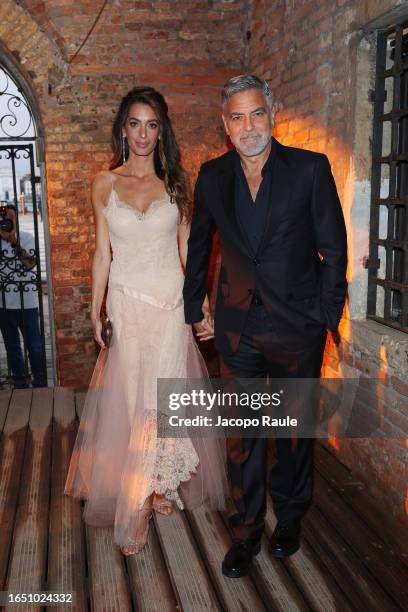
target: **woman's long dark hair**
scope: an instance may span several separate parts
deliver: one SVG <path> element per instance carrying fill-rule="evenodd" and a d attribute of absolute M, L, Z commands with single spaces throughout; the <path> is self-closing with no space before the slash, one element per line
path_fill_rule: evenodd
<path fill-rule="evenodd" d="M 189 221 L 191 217 L 191 199 L 188 178 L 181 165 L 179 149 L 168 113 L 168 106 L 163 96 L 152 87 L 139 86 L 132 89 L 122 99 L 113 124 L 112 133 L 112 143 L 113 155 L 110 165 L 111 171 L 123 164 L 123 145 L 122 134 L 131 106 L 136 103 L 144 104 L 150 106 L 155 113 L 160 125 L 160 137 L 154 151 L 154 169 L 158 178 L 164 181 L 167 193 L 177 205 L 182 220 Z M 129 155 L 127 140 L 125 141 L 126 159 Z"/>

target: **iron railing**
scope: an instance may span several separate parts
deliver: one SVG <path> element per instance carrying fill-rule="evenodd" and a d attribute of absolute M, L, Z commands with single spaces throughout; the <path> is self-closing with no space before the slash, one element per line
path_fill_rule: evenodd
<path fill-rule="evenodd" d="M 372 162 L 370 228 L 368 274 L 368 286 L 367 317 L 408 333 L 408 22 L 378 33 L 377 44 L 376 79 L 374 95 L 373 155 Z"/>

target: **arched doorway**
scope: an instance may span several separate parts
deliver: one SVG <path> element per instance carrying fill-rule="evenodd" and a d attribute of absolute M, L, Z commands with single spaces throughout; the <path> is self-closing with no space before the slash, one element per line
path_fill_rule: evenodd
<path fill-rule="evenodd" d="M 48 227 L 43 150 L 43 142 L 36 105 L 24 79 L 20 77 L 11 59 L 0 50 L 0 388 L 9 387 L 46 386 L 54 382 L 53 336 L 50 294 L 50 282 L 48 254 Z"/>

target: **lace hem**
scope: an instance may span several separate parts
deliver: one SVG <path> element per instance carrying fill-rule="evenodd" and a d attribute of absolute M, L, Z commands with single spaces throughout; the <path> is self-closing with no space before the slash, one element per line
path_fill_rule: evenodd
<path fill-rule="evenodd" d="M 154 493 L 164 496 L 171 501 L 175 501 L 180 509 L 184 509 L 184 505 L 178 493 L 178 488 L 182 482 L 187 482 L 196 472 L 199 462 L 198 456 L 190 439 L 179 439 L 158 439 L 155 465 L 150 484 L 148 496 Z"/>

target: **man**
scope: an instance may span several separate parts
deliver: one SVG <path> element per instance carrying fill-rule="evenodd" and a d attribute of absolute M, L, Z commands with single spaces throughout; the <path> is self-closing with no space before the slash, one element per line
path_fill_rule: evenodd
<path fill-rule="evenodd" d="M 208 338 L 212 330 L 211 316 L 204 302 L 212 232 L 218 229 L 222 259 L 215 312 L 215 343 L 219 353 L 222 377 L 319 378 L 327 330 L 336 330 L 343 310 L 346 291 L 346 234 L 342 211 L 328 161 L 325 155 L 282 145 L 271 136 L 273 124 L 272 95 L 267 83 L 254 75 L 233 77 L 223 88 L 223 120 L 226 132 L 236 149 L 202 165 L 195 189 L 195 206 L 188 246 L 184 295 L 186 323 L 192 323 L 201 339 Z M 228 461 L 235 512 L 229 519 L 234 541 L 223 562 L 222 572 L 231 578 L 246 575 L 250 570 L 253 556 L 259 552 L 266 505 L 267 444 L 265 439 L 227 439 Z M 291 555 L 299 548 L 301 520 L 312 497 L 312 440 L 277 438 L 276 443 L 277 462 L 270 472 L 269 489 L 278 522 L 270 542 L 270 553 L 277 558 Z"/>
<path fill-rule="evenodd" d="M 43 357 L 43 345 L 39 325 L 38 293 L 35 283 L 35 273 L 31 271 L 36 265 L 34 237 L 28 232 L 20 232 L 18 241 L 16 229 L 16 211 L 14 206 L 9 205 L 2 208 L 0 227 L 0 327 L 6 349 L 8 362 L 12 373 L 14 386 L 20 388 L 28 386 L 27 375 L 28 374 L 21 346 L 20 335 L 21 331 L 28 353 L 33 379 L 33 387 L 40 387 L 45 386 L 45 381 Z"/>

